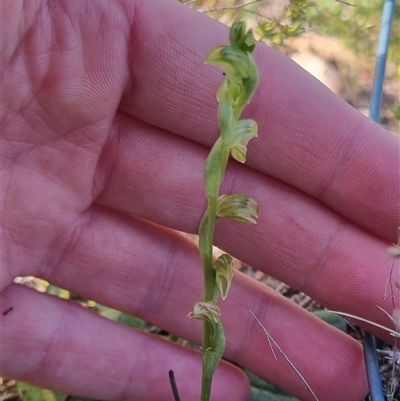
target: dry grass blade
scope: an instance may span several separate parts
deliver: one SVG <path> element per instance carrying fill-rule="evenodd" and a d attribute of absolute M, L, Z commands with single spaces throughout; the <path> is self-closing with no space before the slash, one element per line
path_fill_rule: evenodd
<path fill-rule="evenodd" d="M 346 318 L 355 319 L 359 321 L 367 323 L 373 326 L 383 330 L 389 333 L 391 336 L 396 337 L 400 337 L 400 333 L 394 330 L 388 328 L 382 325 L 376 323 L 367 319 L 362 318 L 358 316 L 342 312 L 331 310 L 326 310 L 329 312 L 334 313 L 338 315 Z M 386 314 L 388 313 L 384 311 Z M 390 315 L 388 315 L 391 319 Z"/>
<path fill-rule="evenodd" d="M 255 0 L 247 3 L 240 4 L 231 6 L 219 7 L 215 7 L 204 10 L 204 11 L 201 12 L 205 14 L 208 13 L 218 11 L 224 11 L 237 9 L 241 8 L 261 2 L 261 0 Z"/>
<path fill-rule="evenodd" d="M 348 6 L 355 7 L 357 6 L 354 4 L 352 4 L 348 2 L 341 0 L 334 0 L 337 2 Z"/>
<path fill-rule="evenodd" d="M 395 260 L 399 258 L 400 258 L 400 227 L 398 227 L 398 234 L 397 232 L 398 239 L 397 244 L 393 244 L 393 246 L 389 247 L 388 250 L 389 256 L 394 259 L 391 268 L 386 285 L 385 286 L 385 290 L 383 298 L 385 300 L 388 296 L 390 293 L 392 302 L 393 309 L 395 309 L 394 290 L 392 280 L 393 273 Z"/>
<path fill-rule="evenodd" d="M 277 359 L 275 354 L 272 348 L 271 342 L 273 343 L 278 350 L 298 376 L 316 401 L 320 401 L 306 380 L 284 352 L 273 338 L 260 321 L 250 309 L 249 311 L 252 315 L 260 327 L 261 327 L 265 334 L 270 344 L 271 348 L 271 350 L 276 359 Z"/>

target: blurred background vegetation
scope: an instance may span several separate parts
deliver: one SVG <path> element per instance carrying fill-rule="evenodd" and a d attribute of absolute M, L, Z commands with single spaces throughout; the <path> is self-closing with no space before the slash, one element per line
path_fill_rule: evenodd
<path fill-rule="evenodd" d="M 256 38 L 276 48 L 292 58 L 329 87 L 330 83 L 324 81 L 328 71 L 334 71 L 333 85 L 331 89 L 365 114 L 368 114 L 369 94 L 372 85 L 376 46 L 379 34 L 381 17 L 384 0 L 350 0 L 346 1 L 330 0 L 246 0 L 176 0 L 228 25 L 239 17 L 246 19 L 248 26 L 253 28 Z M 399 94 L 400 90 L 400 10 L 397 6 L 393 27 L 383 102 L 382 124 L 394 134 L 399 134 L 400 108 Z M 140 319 L 84 299 L 35 278 L 21 278 L 19 283 L 80 304 L 84 307 L 90 308 L 105 317 L 141 330 L 145 330 L 168 337 L 172 340 L 187 345 L 183 340 L 171 337 L 160 329 L 149 325 Z M 59 394 L 0 377 L 0 401 L 86 401 L 72 396 Z M 295 399 L 253 376 L 249 373 L 252 386 L 252 401 L 291 400 Z M 330 323 L 344 330 L 342 321 L 338 320 Z M 316 312 L 327 321 L 333 317 Z M 317 64 L 321 67 L 318 73 Z"/>
<path fill-rule="evenodd" d="M 241 0 L 177 0 L 183 4 L 189 6 L 222 22 L 229 25 L 238 17 L 248 20 L 255 20 L 257 25 L 256 34 L 258 40 L 266 39 L 275 44 L 283 45 L 285 39 L 302 34 L 310 30 L 339 39 L 357 54 L 368 59 L 374 58 L 377 40 L 379 35 L 382 11 L 385 0 L 356 0 L 352 1 L 332 0 Z M 399 59 L 400 11 L 397 7 L 392 30 L 392 39 L 390 47 L 389 59 L 398 63 Z"/>
<path fill-rule="evenodd" d="M 256 38 L 288 55 L 325 84 L 332 90 L 366 115 L 368 114 L 370 89 L 372 85 L 376 51 L 384 0 L 219 0 L 177 0 L 229 26 L 238 17 L 246 20 L 249 27 L 253 28 Z M 399 135 L 400 107 L 399 91 L 400 73 L 400 8 L 397 6 L 393 22 L 382 108 L 382 125 L 394 134 Z"/>

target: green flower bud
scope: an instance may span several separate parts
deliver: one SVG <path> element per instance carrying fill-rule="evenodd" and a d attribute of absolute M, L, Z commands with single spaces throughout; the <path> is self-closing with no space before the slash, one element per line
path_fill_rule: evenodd
<path fill-rule="evenodd" d="M 227 254 L 223 254 L 214 262 L 213 266 L 216 272 L 216 282 L 219 291 L 223 300 L 225 300 L 229 292 L 231 286 L 232 280 L 234 273 L 233 265 L 233 261 L 231 256 Z"/>
<path fill-rule="evenodd" d="M 229 37 L 231 46 L 239 49 L 244 52 L 248 53 L 252 53 L 255 47 L 255 42 L 252 31 L 251 29 L 246 32 L 245 22 L 241 21 L 233 24 L 230 30 Z"/>
<path fill-rule="evenodd" d="M 258 216 L 258 206 L 257 202 L 253 199 L 249 197 L 242 195 L 230 195 L 219 197 L 217 207 L 217 217 L 229 217 L 241 222 L 252 224 L 256 224 L 256 220 L 255 220 Z"/>
<path fill-rule="evenodd" d="M 236 82 L 240 80 L 249 76 L 252 71 L 252 65 L 249 56 L 238 49 L 226 46 L 219 46 L 210 51 L 206 59 L 206 63 L 216 66 L 222 69 L 225 73 L 226 77 L 229 81 Z"/>
<path fill-rule="evenodd" d="M 253 138 L 258 136 L 258 128 L 257 124 L 254 120 L 250 119 L 239 120 L 236 126 L 232 136 L 231 149 L 231 156 L 236 160 L 242 163 L 246 162 L 247 147 L 249 140 Z"/>
<path fill-rule="evenodd" d="M 217 93 L 217 99 L 220 104 L 220 109 L 218 114 L 222 131 L 233 122 L 238 119 L 243 109 L 250 101 L 258 82 L 258 74 L 257 67 L 251 55 L 242 51 L 238 48 L 223 46 L 219 46 L 212 50 L 208 55 L 206 61 L 207 63 L 221 68 L 225 73 L 226 77 L 219 89 Z"/>
<path fill-rule="evenodd" d="M 188 314 L 188 317 L 191 318 L 205 320 L 213 324 L 217 324 L 220 320 L 220 308 L 215 303 L 204 301 L 199 301 L 194 304 L 193 311 Z"/>

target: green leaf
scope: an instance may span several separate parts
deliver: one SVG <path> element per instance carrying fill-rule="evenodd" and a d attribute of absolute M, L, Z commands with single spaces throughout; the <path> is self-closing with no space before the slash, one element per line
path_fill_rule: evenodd
<path fill-rule="evenodd" d="M 70 299 L 70 292 L 66 290 L 62 289 L 51 284 L 50 283 L 47 287 L 46 292 L 50 294 L 55 295 L 61 298 L 66 299 Z"/>
<path fill-rule="evenodd" d="M 398 103 L 397 105 L 393 107 L 393 112 L 395 119 L 400 120 L 400 106 Z"/>
<path fill-rule="evenodd" d="M 324 310 L 319 310 L 321 311 L 317 311 L 313 312 L 313 314 L 331 325 L 342 331 L 346 333 L 347 331 L 347 324 L 343 318 L 338 315 Z"/>
<path fill-rule="evenodd" d="M 251 372 L 247 371 L 245 372 L 249 379 L 251 387 L 251 395 L 249 401 L 299 401 L 298 399 L 292 396 L 270 384 L 259 378 Z"/>
<path fill-rule="evenodd" d="M 17 382 L 17 388 L 18 392 L 23 401 L 65 401 L 66 396 L 62 394 L 53 392 L 49 390 L 33 386 L 22 382 Z"/>
<path fill-rule="evenodd" d="M 278 394 L 272 390 L 261 389 L 256 387 L 251 387 L 251 393 L 249 401 L 300 401 L 300 400 L 290 395 L 280 394 Z"/>
<path fill-rule="evenodd" d="M 132 327 L 143 330 L 146 326 L 146 322 L 141 319 L 126 313 L 110 308 L 97 304 L 97 309 L 100 315 L 109 319 L 126 325 Z"/>

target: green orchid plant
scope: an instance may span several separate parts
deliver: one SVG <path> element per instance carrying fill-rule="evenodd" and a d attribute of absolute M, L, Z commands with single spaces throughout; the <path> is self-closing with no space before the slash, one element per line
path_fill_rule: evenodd
<path fill-rule="evenodd" d="M 213 49 L 207 56 L 206 63 L 222 68 L 225 78 L 217 93 L 217 100 L 219 104 L 218 119 L 220 130 L 220 135 L 211 150 L 205 165 L 205 189 L 207 201 L 207 208 L 201 221 L 199 229 L 199 248 L 204 270 L 204 300 L 196 302 L 189 317 L 203 320 L 203 331 L 202 346 L 203 364 L 201 401 L 208 401 L 210 397 L 212 378 L 225 350 L 226 340 L 217 303 L 219 295 L 225 300 L 229 292 L 233 276 L 233 261 L 230 255 L 224 254 L 214 261 L 212 252 L 215 227 L 218 218 L 228 217 L 243 223 L 255 224 L 258 216 L 258 206 L 255 200 L 244 195 L 220 195 L 220 189 L 227 165 L 229 156 L 241 163 L 245 162 L 248 142 L 252 138 L 257 136 L 257 123 L 251 119 L 239 119 L 245 106 L 249 103 L 258 84 L 258 70 L 252 55 L 255 46 L 255 42 L 251 30 L 246 31 L 245 22 L 237 22 L 232 25 L 229 37 L 231 46 L 219 46 Z"/>

